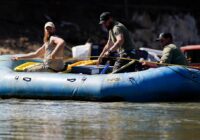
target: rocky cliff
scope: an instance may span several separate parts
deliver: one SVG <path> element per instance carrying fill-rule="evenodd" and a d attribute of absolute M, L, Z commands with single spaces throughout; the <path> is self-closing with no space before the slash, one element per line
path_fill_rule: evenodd
<path fill-rule="evenodd" d="M 84 43 L 91 36 L 95 41 L 95 43 L 99 43 L 104 36 L 105 33 L 98 24 L 99 14 L 104 11 L 110 11 L 115 15 L 116 19 L 125 24 L 130 31 L 137 47 L 147 47 L 161 49 L 158 44 L 154 41 L 157 35 L 161 32 L 167 31 L 173 33 L 176 44 L 179 46 L 190 44 L 200 44 L 199 30 L 199 14 L 198 7 L 191 5 L 192 1 L 186 1 L 185 3 L 178 1 L 169 1 L 165 3 L 155 0 L 146 1 L 142 0 L 138 2 L 127 0 L 122 1 L 118 0 L 114 1 L 98 0 L 92 0 L 84 1 L 78 0 L 74 1 L 68 0 L 44 0 L 40 1 L 26 0 L 2 0 L 0 3 L 0 53 L 19 53 L 32 51 L 38 48 L 42 44 L 43 28 L 44 22 L 51 20 L 56 24 L 58 34 L 64 38 L 69 46 L 80 44 Z"/>

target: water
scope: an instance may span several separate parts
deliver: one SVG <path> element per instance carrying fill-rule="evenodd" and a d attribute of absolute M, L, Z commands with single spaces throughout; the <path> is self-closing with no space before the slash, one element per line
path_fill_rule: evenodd
<path fill-rule="evenodd" d="M 200 140 L 200 103 L 138 103 L 116 102 L 109 103 L 97 102 L 66 101 L 33 100 L 7 99 L 9 100 L 0 100 L 0 139 L 15 139 L 36 140 L 43 139 L 47 140 L 51 139 L 62 140 L 66 139 L 69 140 L 79 139 L 96 140 L 159 140 Z"/>

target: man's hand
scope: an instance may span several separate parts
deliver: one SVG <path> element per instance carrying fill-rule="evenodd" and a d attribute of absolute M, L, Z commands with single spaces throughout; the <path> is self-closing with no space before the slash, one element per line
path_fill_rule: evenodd
<path fill-rule="evenodd" d="M 110 51 L 106 51 L 106 52 L 103 57 L 108 57 L 110 55 Z"/>
<path fill-rule="evenodd" d="M 100 63 L 101 65 L 102 59 L 103 57 L 100 56 L 97 60 L 96 66 L 97 64 L 97 67 Z"/>
<path fill-rule="evenodd" d="M 16 61 L 20 59 L 16 56 L 15 56 L 10 59 L 14 61 Z"/>
<path fill-rule="evenodd" d="M 144 66 L 148 66 L 149 67 L 154 68 L 158 67 L 157 64 L 153 63 L 154 62 L 142 61 L 142 65 Z"/>

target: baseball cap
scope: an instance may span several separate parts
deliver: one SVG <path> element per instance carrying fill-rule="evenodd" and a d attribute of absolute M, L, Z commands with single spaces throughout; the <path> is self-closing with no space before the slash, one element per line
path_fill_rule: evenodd
<path fill-rule="evenodd" d="M 172 39 L 172 37 L 171 33 L 160 33 L 159 37 L 155 40 L 158 41 L 159 41 L 163 38 L 168 38 Z"/>
<path fill-rule="evenodd" d="M 100 20 L 99 24 L 101 24 L 106 21 L 111 17 L 112 17 L 111 13 L 109 12 L 103 12 L 100 16 Z"/>
<path fill-rule="evenodd" d="M 47 28 L 45 27 L 50 27 L 55 28 L 55 26 L 53 22 L 46 22 L 44 27 Z"/>

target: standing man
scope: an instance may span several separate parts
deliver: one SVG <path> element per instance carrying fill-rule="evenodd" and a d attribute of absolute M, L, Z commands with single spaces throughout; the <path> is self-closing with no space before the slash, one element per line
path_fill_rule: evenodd
<path fill-rule="evenodd" d="M 43 63 L 36 65 L 27 69 L 26 71 L 31 72 L 45 72 L 62 71 L 64 68 L 64 53 L 65 41 L 61 38 L 55 35 L 55 26 L 53 22 L 47 22 L 44 26 L 44 37 L 43 39 L 44 43 L 39 49 L 34 52 L 30 53 L 20 56 L 16 56 L 11 59 L 14 60 L 21 60 L 25 59 L 38 58 L 38 57 L 43 58 Z"/>
<path fill-rule="evenodd" d="M 129 62 L 128 60 L 123 60 L 122 58 L 131 58 L 135 59 L 136 57 L 133 41 L 131 37 L 127 28 L 121 23 L 115 20 L 114 19 L 110 12 L 103 12 L 100 16 L 100 20 L 99 24 L 100 24 L 109 31 L 109 35 L 108 40 L 105 46 L 98 59 L 98 63 L 99 65 L 102 61 L 102 58 L 110 55 L 110 53 L 117 51 L 119 55 L 119 57 L 116 61 L 113 68 L 113 71 L 115 71 L 121 67 Z M 135 68 L 134 65 L 132 65 L 127 68 L 122 71 L 134 71 Z"/>

